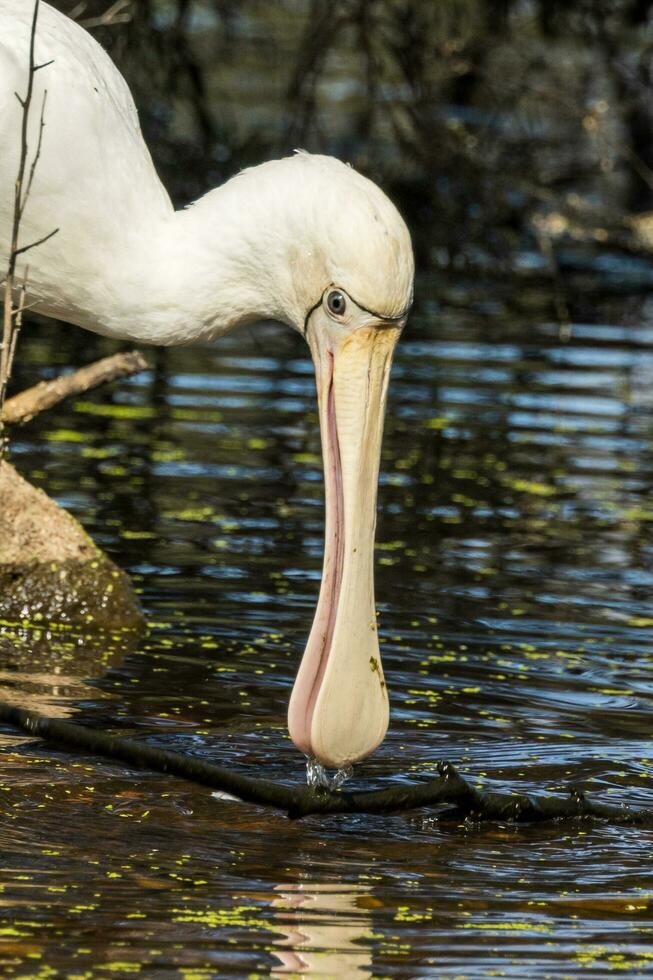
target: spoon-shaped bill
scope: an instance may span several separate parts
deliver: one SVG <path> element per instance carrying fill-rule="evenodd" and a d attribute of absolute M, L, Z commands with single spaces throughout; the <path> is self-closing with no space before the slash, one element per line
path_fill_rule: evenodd
<path fill-rule="evenodd" d="M 380 658 L 374 597 L 374 541 L 379 463 L 387 389 L 393 352 L 400 332 L 399 326 L 365 326 L 337 340 L 318 330 L 308 335 L 316 370 L 326 488 L 326 521 L 323 577 L 314 622 L 293 690 L 289 708 L 289 731 L 298 748 L 327 766 L 340 767 L 369 755 L 381 742 L 387 730 L 389 714 L 388 697 Z"/>

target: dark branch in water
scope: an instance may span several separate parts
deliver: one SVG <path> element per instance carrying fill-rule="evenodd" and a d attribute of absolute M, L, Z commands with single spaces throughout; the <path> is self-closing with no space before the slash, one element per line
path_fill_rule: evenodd
<path fill-rule="evenodd" d="M 169 751 L 145 745 L 128 738 L 120 738 L 80 725 L 54 719 L 0 702 L 0 721 L 13 725 L 27 733 L 63 747 L 85 751 L 141 768 L 176 776 L 233 795 L 242 801 L 285 811 L 290 818 L 296 819 L 315 814 L 389 813 L 418 808 L 449 805 L 454 807 L 441 815 L 446 818 L 525 823 L 574 818 L 594 818 L 621 825 L 653 826 L 653 810 L 630 809 L 626 806 L 592 802 L 576 791 L 568 797 L 552 796 L 537 797 L 478 791 L 450 764 L 442 764 L 439 777 L 376 791 L 330 793 L 305 787 L 291 787 L 268 780 L 251 777 L 227 768 Z"/>

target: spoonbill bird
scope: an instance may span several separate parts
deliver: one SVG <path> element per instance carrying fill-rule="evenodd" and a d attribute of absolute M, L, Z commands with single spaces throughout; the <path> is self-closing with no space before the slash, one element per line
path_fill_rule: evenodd
<path fill-rule="evenodd" d="M 288 722 L 294 745 L 326 766 L 340 767 L 365 757 L 383 741 L 388 723 L 388 700 L 379 651 L 374 599 L 373 557 L 378 471 L 387 386 L 392 356 L 412 300 L 414 265 L 409 231 L 394 205 L 376 185 L 336 158 L 302 153 L 245 170 L 183 210 L 175 211 L 151 161 L 127 84 L 102 47 L 77 24 L 42 1 L 36 34 L 34 96 L 27 134 L 32 157 L 39 140 L 40 107 L 47 90 L 41 150 L 22 223 L 19 245 L 40 240 L 57 227 L 59 233 L 20 258 L 28 275 L 27 302 L 39 312 L 109 337 L 160 345 L 186 344 L 214 338 L 239 325 L 270 319 L 285 323 L 305 336 L 315 365 L 326 489 L 326 520 L 323 576 L 313 624 L 290 700 Z M 19 163 L 22 110 L 15 93 L 25 95 L 33 5 L 29 0 L 0 0 L 0 250 L 8 255 L 13 217 L 13 190 Z"/>

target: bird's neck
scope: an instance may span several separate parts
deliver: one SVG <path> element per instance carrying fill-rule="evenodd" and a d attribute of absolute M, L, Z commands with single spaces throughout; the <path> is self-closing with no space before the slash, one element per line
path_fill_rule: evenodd
<path fill-rule="evenodd" d="M 77 269 L 77 292 L 73 280 L 70 294 L 56 307 L 45 310 L 86 328 L 113 337 L 161 345 L 187 344 L 215 337 L 239 325 L 263 319 L 277 319 L 301 327 L 305 299 L 296 295 L 292 274 L 293 235 L 278 215 L 278 205 L 267 192 L 244 175 L 209 193 L 187 209 L 180 211 L 166 210 L 128 227 L 118 248 L 103 248 L 101 242 L 89 263 Z"/>
<path fill-rule="evenodd" d="M 187 344 L 215 337 L 238 325 L 271 315 L 259 269 L 239 267 L 228 241 L 212 225 L 216 209 L 206 205 L 208 195 L 187 211 L 172 212 L 141 225 L 137 234 L 130 232 L 113 255 L 105 255 L 102 269 L 85 278 L 79 307 L 74 301 L 70 304 L 72 315 L 67 317 L 82 326 L 109 336 L 159 345 Z"/>

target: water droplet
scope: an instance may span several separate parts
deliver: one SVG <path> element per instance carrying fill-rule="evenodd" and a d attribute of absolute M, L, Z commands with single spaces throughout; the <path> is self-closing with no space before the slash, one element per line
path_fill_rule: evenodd
<path fill-rule="evenodd" d="M 307 757 L 306 771 L 307 773 L 307 783 L 312 789 L 323 788 L 332 791 L 338 789 L 353 775 L 353 766 L 349 765 L 339 769 L 331 776 L 321 763 L 313 757 Z"/>

